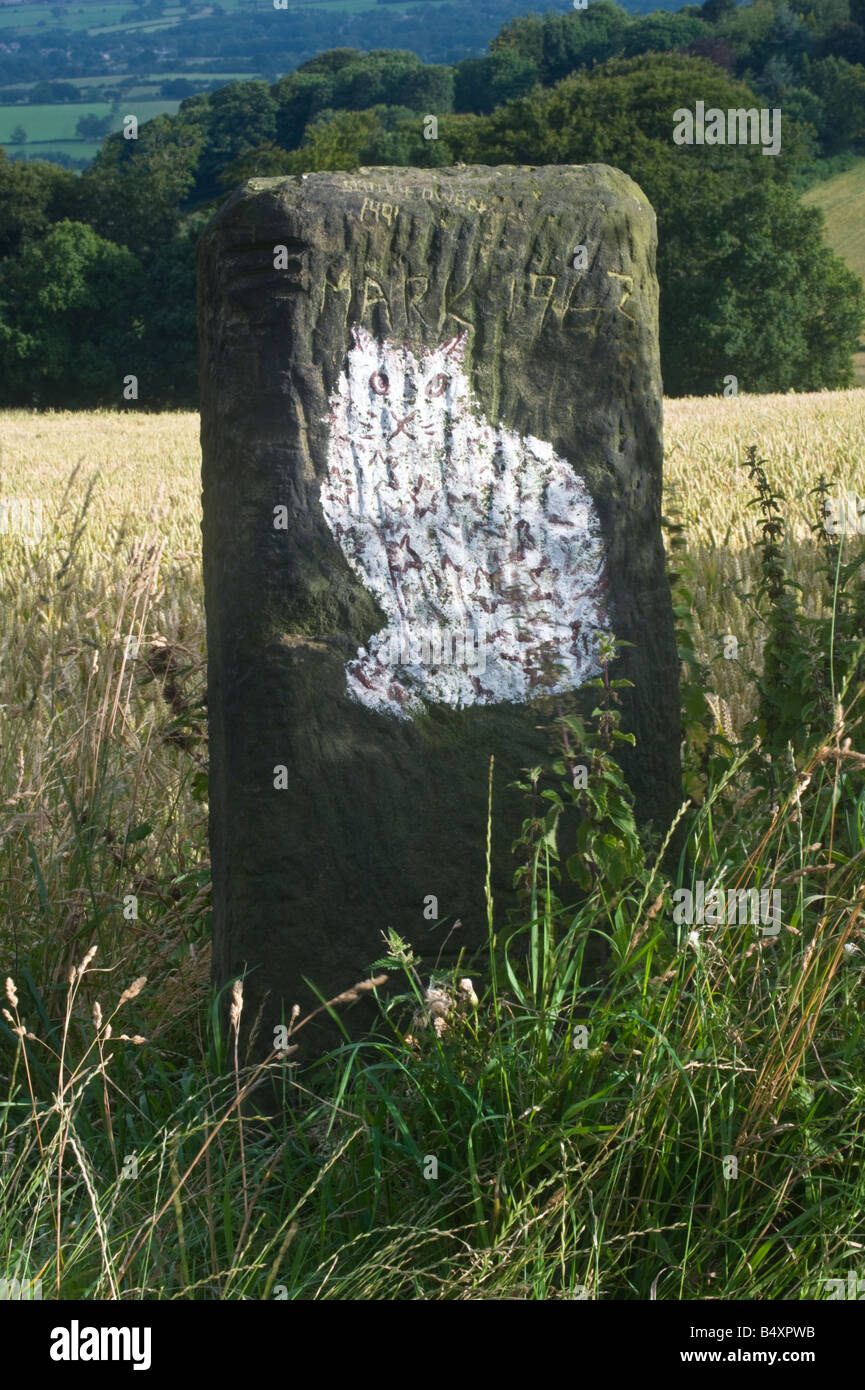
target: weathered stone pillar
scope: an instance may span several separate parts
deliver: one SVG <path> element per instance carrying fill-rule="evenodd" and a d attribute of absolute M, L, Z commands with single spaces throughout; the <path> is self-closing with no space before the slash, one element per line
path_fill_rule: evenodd
<path fill-rule="evenodd" d="M 221 983 L 246 969 L 247 1018 L 267 992 L 265 1040 L 285 1009 L 314 1002 L 303 976 L 328 996 L 355 983 L 382 949 L 381 931 L 394 926 L 431 963 L 452 920 L 462 919 L 450 949 L 483 941 L 488 759 L 496 754 L 493 882 L 502 907 L 514 876 L 510 847 L 527 807 L 506 784 L 544 757 L 547 743 L 527 702 L 547 682 L 572 691 L 593 675 L 600 632 L 630 641 L 615 670 L 636 684 L 623 701 L 623 724 L 638 740 L 626 766 L 642 816 L 666 828 L 680 797 L 678 667 L 660 532 L 661 411 L 654 214 L 639 188 L 620 171 L 594 167 L 377 169 L 249 181 L 210 223 L 200 250 L 204 558 L 209 652 L 210 786 L 216 977 Z"/>

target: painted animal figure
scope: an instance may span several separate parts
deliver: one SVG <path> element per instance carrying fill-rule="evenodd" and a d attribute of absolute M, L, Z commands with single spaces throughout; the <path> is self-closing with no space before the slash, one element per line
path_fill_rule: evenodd
<path fill-rule="evenodd" d="M 553 690 L 577 687 L 596 672 L 597 635 L 609 628 L 603 597 L 605 553 L 598 516 L 584 483 L 548 443 L 487 422 L 463 367 L 467 333 L 427 350 L 373 339 L 362 327 L 354 326 L 346 364 L 330 402 L 327 467 L 320 491 L 324 516 L 354 572 L 380 604 L 389 622 L 346 667 L 348 693 L 368 707 L 406 719 L 423 709 L 423 701 L 460 705 L 527 701 L 553 649 L 560 664 Z M 432 628 L 452 634 L 472 632 L 484 645 L 484 680 L 466 663 L 393 663 L 389 654 L 419 650 Z"/>

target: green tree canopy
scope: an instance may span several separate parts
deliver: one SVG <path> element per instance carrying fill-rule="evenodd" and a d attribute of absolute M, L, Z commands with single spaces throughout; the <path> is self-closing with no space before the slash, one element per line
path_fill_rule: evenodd
<path fill-rule="evenodd" d="M 296 173 L 318 170 L 354 170 L 364 162 L 364 153 L 371 143 L 388 128 L 387 107 L 379 106 L 366 111 L 323 111 L 309 125 L 303 144 L 299 150 L 289 153 L 286 157 L 290 167 L 285 171 Z M 398 114 L 402 117 L 406 114 L 402 109 Z"/>
<path fill-rule="evenodd" d="M 490 112 L 496 107 L 513 98 L 531 90 L 539 80 L 539 68 L 536 60 L 523 55 L 514 48 L 500 47 L 486 57 L 464 61 L 457 66 L 455 74 L 454 105 L 457 110 L 478 113 Z"/>
<path fill-rule="evenodd" d="M 334 79 L 331 73 L 299 70 L 282 78 L 272 89 L 277 104 L 276 127 L 276 140 L 284 150 L 294 150 L 302 142 L 307 124 L 323 110 L 333 107 Z"/>
<path fill-rule="evenodd" d="M 581 67 L 604 61 L 618 53 L 624 52 L 625 37 L 634 20 L 624 9 L 608 0 L 593 0 L 587 9 L 563 15 L 549 13 L 542 18 L 535 15 L 524 16 L 505 26 L 491 45 L 494 51 L 507 47 L 512 48 L 523 57 L 535 61 L 543 84 L 554 82 Z"/>
<path fill-rule="evenodd" d="M 82 212 L 85 218 L 104 237 L 141 255 L 150 253 L 172 238 L 177 225 L 182 203 L 194 185 L 205 138 L 204 126 L 198 121 L 185 116 L 160 116 L 141 125 L 137 139 L 125 139 L 121 133 L 108 137 L 94 161 L 81 177 Z"/>
<path fill-rule="evenodd" d="M 226 165 L 243 153 L 275 138 L 276 133 L 278 106 L 268 82 L 254 80 L 233 82 L 211 94 L 204 125 L 205 141 L 195 173 L 195 197 L 210 198 L 217 196 L 220 190 L 219 178 Z"/>
<path fill-rule="evenodd" d="M 712 241 L 712 251 L 676 288 L 678 324 L 688 323 L 686 337 L 669 322 L 661 343 L 665 375 L 690 393 L 719 392 L 725 375 L 736 375 L 741 389 L 753 392 L 794 390 L 811 391 L 849 386 L 853 384 L 852 352 L 857 347 L 865 318 L 865 291 L 859 278 L 840 261 L 822 241 L 823 212 L 805 206 L 788 186 L 769 182 L 735 196 L 726 208 L 713 211 L 718 221 Z"/>
<path fill-rule="evenodd" d="M 53 223 L 73 212 L 78 194 L 78 180 L 72 172 L 46 162 L 11 160 L 0 148 L 0 259 L 16 254 L 23 243 L 42 236 Z"/>
<path fill-rule="evenodd" d="M 140 265 L 133 253 L 102 238 L 89 226 L 65 219 L 51 228 L 39 242 L 27 242 L 18 258 L 0 263 L 0 386 L 5 404 L 40 404 L 57 402 L 76 409 L 122 402 L 122 376 L 139 371 L 136 343 L 139 335 L 134 308 L 140 289 Z"/>
<path fill-rule="evenodd" d="M 830 155 L 865 142 L 865 67 L 851 63 L 840 57 L 827 57 L 805 65 L 807 84 L 821 101 L 824 113 L 823 124 L 819 131 L 825 152 Z"/>
<path fill-rule="evenodd" d="M 758 146 L 685 146 L 672 143 L 673 115 L 678 108 L 694 109 L 697 99 L 724 110 L 761 106 L 755 94 L 712 64 L 679 55 L 648 55 L 640 59 L 617 60 L 511 102 L 487 117 L 451 116 L 443 120 L 440 132 L 459 160 L 491 163 L 608 163 L 632 175 L 656 208 L 659 232 L 658 271 L 661 290 L 661 341 L 665 388 L 672 395 L 721 390 L 725 374 L 735 374 L 744 390 L 810 389 L 847 384 L 850 356 L 859 339 L 862 286 L 822 244 L 818 219 L 798 216 L 799 202 L 784 177 L 799 161 L 803 141 L 795 128 L 783 126 L 780 156 L 765 158 Z M 770 332 L 760 277 L 773 289 Z M 834 347 L 808 357 L 808 351 L 833 336 Z M 739 330 L 732 332 L 731 313 L 738 315 Z"/>
<path fill-rule="evenodd" d="M 101 117 L 93 113 L 88 112 L 79 118 L 76 124 L 76 133 L 81 139 L 89 141 L 99 140 L 109 132 L 113 120 L 110 115 Z"/>

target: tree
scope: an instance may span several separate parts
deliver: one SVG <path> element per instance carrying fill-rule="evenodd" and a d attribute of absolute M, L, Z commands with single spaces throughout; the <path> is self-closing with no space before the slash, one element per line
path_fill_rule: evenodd
<path fill-rule="evenodd" d="M 816 51 L 819 57 L 837 56 L 853 63 L 865 65 L 865 24 L 853 22 L 840 21 L 832 25 L 816 46 Z"/>
<path fill-rule="evenodd" d="M 175 78 L 164 81 L 160 87 L 160 93 L 163 98 L 168 100 L 183 99 L 195 93 L 195 85 L 188 78 Z"/>
<path fill-rule="evenodd" d="M 736 5 L 718 19 L 715 28 L 716 36 L 728 39 L 737 53 L 741 71 L 752 70 L 759 71 L 767 61 L 773 50 L 773 32 L 775 28 L 775 0 L 753 0 L 749 5 Z"/>
<path fill-rule="evenodd" d="M 386 108 L 379 107 L 366 111 L 326 111 L 319 114 L 310 125 L 301 148 L 291 153 L 292 172 L 298 173 L 314 170 L 338 170 L 351 171 L 362 165 L 364 151 L 385 128 L 383 117 Z"/>
<path fill-rule="evenodd" d="M 107 137 L 91 167 L 85 171 L 81 180 L 82 215 L 101 235 L 142 255 L 147 255 L 172 238 L 176 230 L 184 199 L 193 186 L 205 136 L 203 127 L 192 112 L 189 116 L 157 117 L 141 126 L 137 139 L 126 139 L 120 133 Z"/>
<path fill-rule="evenodd" d="M 803 19 L 792 11 L 786 3 L 782 3 L 777 10 L 772 35 L 772 42 L 774 49 L 788 60 L 794 62 L 811 49 L 813 44 L 813 39 Z"/>
<path fill-rule="evenodd" d="M 80 95 L 79 88 L 72 83 L 61 81 L 54 81 L 49 84 L 50 88 L 50 101 L 56 103 L 70 103 L 78 101 Z"/>
<path fill-rule="evenodd" d="M 50 103 L 53 99 L 54 84 L 52 82 L 43 80 L 35 83 L 30 90 L 27 101 L 31 104 L 41 104 Z"/>
<path fill-rule="evenodd" d="M 10 160 L 0 148 L 0 259 L 16 255 L 25 243 L 42 237 L 53 222 L 74 214 L 77 204 L 79 190 L 76 175 L 47 162 Z"/>
<path fill-rule="evenodd" d="M 254 149 L 245 152 L 227 166 L 220 175 L 220 183 L 226 192 L 252 178 L 276 177 L 297 172 L 297 152 L 284 149 L 272 142 L 266 142 Z"/>
<path fill-rule="evenodd" d="M 761 106 L 754 93 L 710 63 L 671 54 L 615 61 L 511 102 L 486 117 L 444 117 L 439 130 L 458 158 L 468 162 L 521 164 L 605 162 L 629 172 L 651 200 L 658 217 L 661 349 L 665 388 L 672 395 L 720 391 L 724 376 L 732 372 L 748 390 L 814 389 L 845 384 L 861 318 L 862 286 L 822 244 L 816 219 L 798 217 L 799 201 L 784 179 L 796 168 L 804 145 L 798 131 L 785 125 L 781 155 L 765 159 L 757 146 L 676 146 L 670 137 L 676 108 L 693 109 L 697 99 L 724 110 Z"/>
<path fill-rule="evenodd" d="M 386 50 L 360 54 L 350 63 L 343 65 L 334 77 L 333 106 L 337 109 L 363 110 L 378 104 L 399 104 L 396 92 L 402 93 L 424 65 L 413 53 L 399 50 L 390 51 Z"/>
<path fill-rule="evenodd" d="M 122 375 L 138 371 L 134 306 L 140 295 L 140 267 L 135 255 L 97 235 L 89 226 L 65 220 L 52 227 L 40 241 L 26 244 L 17 259 L 3 261 L 0 276 L 0 379 L 5 403 L 87 408 L 121 401 Z"/>
<path fill-rule="evenodd" d="M 143 309 L 143 322 L 141 336 L 136 352 L 142 382 L 146 382 L 146 404 L 165 408 L 194 408 L 197 404 L 196 250 L 198 236 L 208 220 L 207 214 L 199 213 L 185 220 L 176 236 L 158 249 L 143 269 L 139 312 Z"/>
<path fill-rule="evenodd" d="M 737 8 L 737 0 L 706 0 L 701 9 L 701 14 L 709 24 L 714 25 Z"/>
<path fill-rule="evenodd" d="M 452 110 L 454 97 L 454 70 L 445 66 L 423 63 L 412 53 L 397 51 L 374 52 L 362 54 L 349 50 L 336 50 L 317 59 L 280 79 L 270 90 L 277 104 L 276 142 L 286 150 L 296 149 L 301 143 L 308 123 L 325 110 L 364 110 L 376 106 L 405 107 L 418 112 L 440 114 Z"/>
<path fill-rule="evenodd" d="M 512 48 L 499 48 L 485 58 L 464 60 L 455 68 L 454 104 L 457 110 L 480 113 L 489 112 L 510 99 L 530 90 L 538 82 L 539 74 L 538 63 L 533 59 L 525 57 Z"/>
<path fill-rule="evenodd" d="M 362 56 L 358 50 L 349 48 L 331 49 L 319 54 L 305 62 L 297 69 L 298 73 L 323 73 L 332 75 Z"/>
<path fill-rule="evenodd" d="M 537 64 L 541 82 L 549 84 L 580 68 L 604 61 L 624 50 L 627 35 L 635 22 L 625 10 L 608 0 L 593 0 L 586 10 L 564 15 L 548 14 L 541 19 L 532 15 L 519 19 L 504 27 L 493 43 L 493 52 L 508 47 Z"/>
<path fill-rule="evenodd" d="M 332 74 L 318 71 L 312 72 L 301 69 L 284 77 L 271 89 L 277 104 L 276 127 L 276 138 L 280 146 L 287 150 L 296 149 L 302 141 L 307 124 L 323 110 L 333 107 L 334 79 Z"/>
<path fill-rule="evenodd" d="M 811 391 L 849 386 L 853 379 L 852 360 L 865 320 L 865 291 L 860 280 L 822 242 L 823 213 L 804 206 L 789 187 L 770 182 L 732 198 L 715 232 L 713 252 L 696 276 L 681 288 L 692 327 L 691 347 L 668 333 L 661 335 L 666 385 L 697 392 L 719 392 L 725 375 L 734 374 L 742 388 L 752 392 L 788 390 Z"/>
<path fill-rule="evenodd" d="M 710 26 L 702 19 L 661 10 L 641 17 L 635 17 L 630 28 L 625 34 L 624 51 L 626 57 L 646 52 L 663 52 L 683 48 L 695 39 L 712 37 Z"/>
<path fill-rule="evenodd" d="M 76 126 L 76 135 L 82 140 L 88 141 L 101 140 L 110 130 L 112 122 L 111 114 L 101 117 L 93 113 L 87 113 L 78 119 Z"/>
<path fill-rule="evenodd" d="M 728 40 L 712 37 L 694 39 L 682 49 L 683 53 L 687 55 L 705 59 L 714 63 L 729 73 L 734 72 L 736 65 L 736 56 L 735 51 Z"/>
<path fill-rule="evenodd" d="M 865 141 L 865 68 L 837 57 L 829 57 L 805 66 L 805 81 L 822 102 L 826 118 L 820 134 L 825 154 L 832 155 Z"/>
<path fill-rule="evenodd" d="M 773 54 L 769 59 L 760 75 L 759 84 L 760 91 L 766 95 L 772 102 L 779 102 L 788 90 L 796 86 L 796 73 L 791 63 L 779 54 Z"/>
<path fill-rule="evenodd" d="M 19 145 L 27 143 L 27 133 L 23 126 L 19 124 L 14 127 L 10 135 L 10 144 L 15 145 Z"/>
<path fill-rule="evenodd" d="M 416 111 L 432 111 L 438 113 L 451 110 L 453 98 L 453 71 L 443 66 L 425 64 L 413 53 L 400 50 L 374 50 L 368 53 L 356 55 L 351 62 L 343 63 L 333 75 L 332 97 L 328 105 L 336 109 L 368 109 L 376 105 L 404 106 Z"/>
<path fill-rule="evenodd" d="M 243 153 L 275 138 L 278 106 L 266 81 L 233 81 L 210 95 L 206 117 L 203 124 L 204 142 L 195 173 L 194 195 L 199 200 L 218 196 L 220 189 L 219 177 L 226 165 Z"/>

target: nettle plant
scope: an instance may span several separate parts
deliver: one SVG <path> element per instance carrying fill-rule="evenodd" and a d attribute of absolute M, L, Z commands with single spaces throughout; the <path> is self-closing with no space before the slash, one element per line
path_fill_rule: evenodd
<path fill-rule="evenodd" d="M 692 803 L 699 806 L 705 801 L 709 787 L 722 777 L 733 755 L 732 746 L 719 728 L 706 694 L 712 687 L 711 668 L 698 656 L 694 602 L 695 574 L 693 560 L 689 557 L 685 527 L 677 518 L 680 514 L 678 507 L 671 506 L 661 522 L 669 538 L 670 561 L 667 572 L 671 590 L 680 673 L 681 745 L 683 790 Z"/>
<path fill-rule="evenodd" d="M 641 916 L 659 866 L 650 867 L 647 848 L 635 821 L 634 799 L 616 755 L 622 745 L 635 745 L 634 734 L 621 730 L 620 689 L 633 686 L 629 680 L 612 677 L 611 667 L 625 643 L 606 633 L 599 640 L 597 659 L 601 674 L 582 685 L 599 691 L 598 703 L 586 719 L 566 707 L 573 702 L 560 694 L 538 696 L 534 703 L 540 713 L 552 714 L 553 759 L 549 769 L 528 768 L 525 779 L 512 784 L 527 795 L 531 807 L 512 849 L 518 862 L 513 881 L 519 897 L 519 927 L 505 949 L 505 972 L 521 1006 L 554 1021 L 573 1020 L 574 1002 L 583 978 L 589 940 L 593 934 L 608 943 L 618 973 L 634 965 L 641 952 L 634 953 L 634 924 Z M 562 900 L 563 875 L 574 888 Z M 643 942 L 651 955 L 657 940 Z M 542 786 L 553 775 L 556 786 Z M 517 954 L 525 955 L 525 963 L 517 965 Z"/>
<path fill-rule="evenodd" d="M 552 728 L 556 754 L 551 771 L 562 780 L 559 788 L 538 789 L 544 771 L 540 767 L 528 770 L 528 780 L 513 784 L 532 798 L 532 813 L 524 821 L 513 851 L 524 859 L 516 871 L 514 881 L 524 904 L 535 910 L 541 884 L 560 880 L 559 834 L 563 817 L 572 806 L 580 816 L 573 852 L 568 855 L 564 867 L 568 877 L 587 893 L 619 889 L 627 876 L 642 865 L 643 853 L 634 818 L 633 795 L 613 754 L 618 745 L 635 743 L 634 734 L 620 730 L 619 690 L 634 685 L 626 679 L 612 679 L 610 669 L 620 647 L 631 645 L 604 633 L 599 639 L 597 661 L 602 673 L 582 685 L 603 692 L 588 721 L 565 711 L 563 699 L 557 697 Z"/>
<path fill-rule="evenodd" d="M 863 628 L 865 617 L 865 546 L 855 540 L 853 553 L 845 558 L 843 537 L 835 537 L 828 525 L 830 485 L 822 473 L 811 494 L 819 501 L 818 515 L 810 530 L 818 539 L 823 610 L 812 615 L 804 612 L 804 586 L 792 573 L 791 551 L 781 505 L 786 499 L 772 485 L 765 472 L 766 461 L 758 458 L 756 445 L 747 448 L 745 465 L 757 491 L 751 505 L 759 511 L 760 582 L 754 592 L 742 595 L 764 640 L 762 669 L 749 671 L 757 696 L 757 715 L 743 731 L 743 743 L 755 745 L 751 765 L 755 783 L 766 788 L 772 804 L 777 805 L 785 784 L 803 767 L 830 729 L 843 722 L 850 702 L 856 701 L 865 674 Z"/>
<path fill-rule="evenodd" d="M 552 714 L 554 753 L 550 768 L 531 768 L 517 785 L 531 802 L 514 849 L 519 861 L 514 881 L 520 896 L 518 941 L 526 945 L 528 968 L 508 969 L 511 986 L 536 1008 L 563 1004 L 580 976 L 587 937 L 597 933 L 611 946 L 613 972 L 620 977 L 641 957 L 635 946 L 648 921 L 658 918 L 643 945 L 660 960 L 674 944 L 667 910 L 671 888 L 699 880 L 721 887 L 783 889 L 786 928 L 797 937 L 805 927 L 826 931 L 822 905 L 828 888 L 850 895 L 845 866 L 855 862 L 865 843 L 865 758 L 853 746 L 860 720 L 856 710 L 865 674 L 862 632 L 865 615 L 865 545 L 845 556 L 843 539 L 825 525 L 829 485 L 822 477 L 816 488 L 823 609 L 805 612 L 802 583 L 793 578 L 781 496 L 772 486 L 754 445 L 746 450 L 746 465 L 757 492 L 752 504 L 759 514 L 760 579 L 754 592 L 742 596 L 761 635 L 762 664 L 747 671 L 756 699 L 756 713 L 738 740 L 722 731 L 711 703 L 712 673 L 697 651 L 692 570 L 681 525 L 665 517 L 671 540 L 670 578 L 681 667 L 683 781 L 688 798 L 652 866 L 648 838 L 636 825 L 633 798 L 616 754 L 635 737 L 620 728 L 619 690 L 630 683 L 610 674 L 621 643 L 606 635 L 599 646 L 600 675 L 588 683 L 601 693 L 588 720 L 567 709 L 568 696 L 541 696 L 535 706 Z M 682 819 L 677 845 L 678 871 L 671 875 L 667 851 Z M 555 661 L 552 656 L 546 687 L 554 686 Z M 577 886 L 565 895 L 563 879 Z"/>

